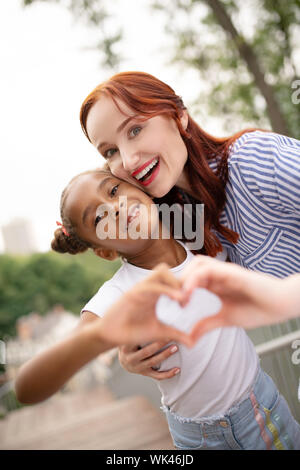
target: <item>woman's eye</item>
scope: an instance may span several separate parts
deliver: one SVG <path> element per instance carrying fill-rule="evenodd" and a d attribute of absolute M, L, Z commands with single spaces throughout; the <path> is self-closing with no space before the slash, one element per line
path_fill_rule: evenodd
<path fill-rule="evenodd" d="M 120 185 L 117 185 L 113 187 L 110 193 L 111 196 L 114 196 L 116 193 L 118 189 L 118 186 Z"/>
<path fill-rule="evenodd" d="M 139 134 L 142 128 L 139 126 L 135 126 L 137 127 L 133 127 L 129 132 L 130 137 L 134 137 Z"/>
<path fill-rule="evenodd" d="M 107 158 L 111 158 L 117 150 L 118 149 L 112 149 L 114 148 L 110 149 L 109 149 L 104 152 L 104 157 Z"/>

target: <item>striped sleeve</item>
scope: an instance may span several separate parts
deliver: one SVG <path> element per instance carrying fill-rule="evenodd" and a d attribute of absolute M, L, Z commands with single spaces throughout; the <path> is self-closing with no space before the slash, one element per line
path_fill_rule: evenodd
<path fill-rule="evenodd" d="M 247 133 L 235 141 L 229 161 L 229 167 L 235 168 L 239 173 L 249 191 L 255 196 L 261 200 L 271 208 L 277 210 L 287 213 L 295 213 L 300 214 L 300 141 L 292 138 L 269 132 L 255 131 L 256 132 Z"/>

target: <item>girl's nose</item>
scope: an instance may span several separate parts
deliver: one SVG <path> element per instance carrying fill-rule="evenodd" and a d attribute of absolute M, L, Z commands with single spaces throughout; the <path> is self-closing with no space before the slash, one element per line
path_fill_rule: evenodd
<path fill-rule="evenodd" d="M 115 217 L 118 218 L 120 214 L 120 209 L 122 209 L 124 205 L 124 201 L 119 201 L 119 200 L 115 202 L 114 205 Z"/>

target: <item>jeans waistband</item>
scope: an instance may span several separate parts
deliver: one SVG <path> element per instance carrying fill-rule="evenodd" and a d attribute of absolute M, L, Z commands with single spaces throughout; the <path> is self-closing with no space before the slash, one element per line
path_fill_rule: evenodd
<path fill-rule="evenodd" d="M 163 405 L 161 408 L 168 416 L 171 421 L 175 420 L 184 423 L 204 424 L 213 425 L 219 425 L 219 422 L 225 419 L 229 419 L 233 425 L 254 408 L 251 399 L 251 393 L 262 398 L 268 393 L 268 388 L 266 385 L 266 378 L 272 381 L 272 380 L 261 368 L 259 363 L 253 382 L 250 387 L 245 391 L 244 395 L 239 402 L 233 404 L 231 408 L 220 415 L 206 416 L 196 419 L 183 417 L 171 411 L 167 406 Z"/>

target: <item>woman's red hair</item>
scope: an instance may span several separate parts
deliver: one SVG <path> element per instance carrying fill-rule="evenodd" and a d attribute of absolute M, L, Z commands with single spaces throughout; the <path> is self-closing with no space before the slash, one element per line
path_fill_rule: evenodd
<path fill-rule="evenodd" d="M 90 140 L 86 127 L 86 123 L 89 111 L 100 98 L 104 94 L 111 97 L 118 107 L 116 98 L 120 100 L 139 115 L 147 119 L 155 116 L 164 114 L 175 120 L 188 152 L 188 157 L 185 169 L 193 193 L 198 195 L 198 201 L 205 205 L 204 248 L 201 252 L 214 257 L 222 248 L 220 241 L 212 229 L 218 232 L 230 242 L 236 243 L 238 239 L 238 234 L 229 228 L 220 224 L 219 219 L 226 202 L 225 187 L 228 176 L 227 160 L 231 144 L 245 132 L 252 131 L 256 129 L 246 129 L 226 138 L 216 138 L 203 131 L 195 121 L 189 116 L 187 130 L 183 129 L 180 119 L 185 108 L 182 100 L 168 85 L 151 75 L 143 72 L 123 72 L 115 75 L 105 82 L 96 87 L 87 97 L 82 104 L 80 112 L 80 123 L 86 137 Z M 209 167 L 209 161 L 217 157 L 218 163 L 216 173 Z M 177 192 L 171 190 L 172 194 L 172 203 L 181 202 L 176 196 Z M 166 201 L 170 202 L 170 197 L 166 196 Z M 160 202 L 164 202 L 164 198 L 160 198 Z"/>

